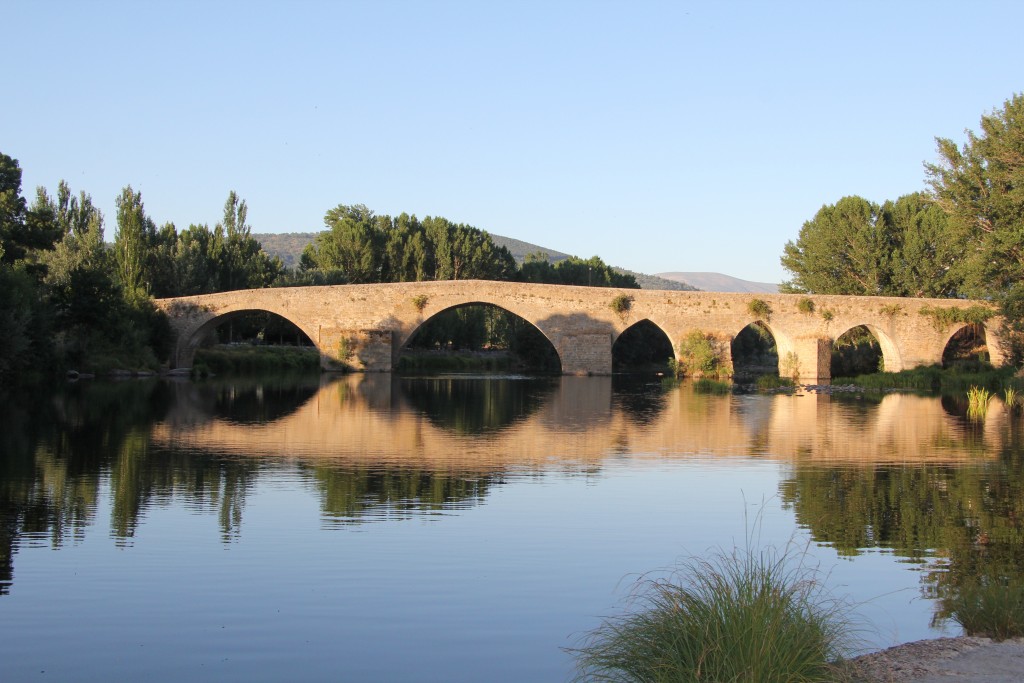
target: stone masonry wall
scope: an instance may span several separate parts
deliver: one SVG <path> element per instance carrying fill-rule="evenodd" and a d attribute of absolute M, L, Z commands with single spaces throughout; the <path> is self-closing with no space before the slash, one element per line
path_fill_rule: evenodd
<path fill-rule="evenodd" d="M 886 369 L 894 371 L 939 362 L 948 341 L 964 324 L 938 325 L 934 316 L 921 314 L 921 310 L 990 305 L 985 302 L 941 299 L 694 292 L 614 289 L 485 281 L 448 281 L 247 290 L 156 301 L 169 315 L 177 337 L 172 364 L 187 368 L 202 337 L 229 315 L 247 311 L 269 311 L 292 321 L 319 347 L 325 366 L 342 363 L 359 370 L 391 371 L 407 341 L 422 323 L 444 310 L 468 304 L 491 304 L 509 311 L 536 325 L 558 351 L 564 374 L 608 374 L 611 370 L 611 349 L 620 333 L 646 319 L 664 331 L 674 348 L 691 330 L 700 330 L 728 342 L 753 321 L 763 322 L 775 337 L 780 359 L 792 358 L 802 380 L 829 378 L 829 350 L 833 341 L 852 328 L 865 324 L 880 341 Z M 1003 359 L 999 339 L 1001 320 L 995 316 L 984 325 L 991 357 L 997 366 Z M 618 295 L 629 297 L 628 309 L 613 311 L 612 302 Z"/>

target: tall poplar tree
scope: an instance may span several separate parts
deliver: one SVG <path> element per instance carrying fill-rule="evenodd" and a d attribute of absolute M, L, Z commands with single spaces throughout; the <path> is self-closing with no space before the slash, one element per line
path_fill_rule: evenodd
<path fill-rule="evenodd" d="M 117 209 L 117 226 L 115 235 L 114 248 L 118 277 L 126 296 L 130 299 L 145 297 L 145 288 L 144 271 L 148 247 L 147 232 L 148 219 L 145 215 L 141 192 L 135 192 L 130 185 L 123 188 L 121 193 L 115 202 Z"/>

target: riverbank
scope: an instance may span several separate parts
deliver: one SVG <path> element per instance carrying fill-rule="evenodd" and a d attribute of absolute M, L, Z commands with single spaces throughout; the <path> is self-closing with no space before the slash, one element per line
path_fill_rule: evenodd
<path fill-rule="evenodd" d="M 1024 637 L 997 642 L 989 638 L 962 636 L 962 637 L 930 639 L 903 644 L 855 658 L 850 662 L 855 681 L 862 683 L 944 683 L 952 681 L 971 683 L 1008 683 L 1020 681 L 1024 675 Z"/>

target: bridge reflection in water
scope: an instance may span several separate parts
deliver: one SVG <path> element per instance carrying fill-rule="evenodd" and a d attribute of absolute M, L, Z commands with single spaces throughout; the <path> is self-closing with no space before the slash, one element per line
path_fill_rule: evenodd
<path fill-rule="evenodd" d="M 151 439 L 157 445 L 251 456 L 342 461 L 364 465 L 377 463 L 482 472 L 534 465 L 589 468 L 620 452 L 653 457 L 723 456 L 848 463 L 954 462 L 989 457 L 1005 445 L 1008 421 L 1004 410 L 991 410 L 984 423 L 970 423 L 936 398 L 901 394 L 852 398 L 810 394 L 766 396 L 711 396 L 684 390 L 613 392 L 613 377 L 560 377 L 533 383 L 515 399 L 491 394 L 508 390 L 508 381 L 456 378 L 405 381 L 385 375 L 358 374 L 327 381 L 293 411 L 263 422 L 247 423 L 230 416 L 218 415 L 191 384 L 182 384 L 172 413 L 152 427 Z M 455 401 L 438 401 L 438 396 L 460 392 Z"/>

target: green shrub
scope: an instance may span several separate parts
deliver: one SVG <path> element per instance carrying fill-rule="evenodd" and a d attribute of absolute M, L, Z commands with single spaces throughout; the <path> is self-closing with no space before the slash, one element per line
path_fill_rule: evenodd
<path fill-rule="evenodd" d="M 422 312 L 426 306 L 429 300 L 428 296 L 423 294 L 419 294 L 412 298 L 412 302 L 417 311 Z"/>
<path fill-rule="evenodd" d="M 973 585 L 962 587 L 952 596 L 943 600 L 943 607 L 951 619 L 962 626 L 967 635 L 988 637 L 1000 641 L 1010 638 L 1024 637 L 1024 585 L 1018 581 L 1006 582 L 989 580 Z"/>
<path fill-rule="evenodd" d="M 748 304 L 748 310 L 750 314 L 759 319 L 762 319 L 766 321 L 770 320 L 772 314 L 772 310 L 769 304 L 765 301 L 761 299 L 753 299 Z"/>
<path fill-rule="evenodd" d="M 821 314 L 824 321 L 827 322 L 831 322 L 834 318 L 834 312 L 829 309 L 824 309 Z"/>
<path fill-rule="evenodd" d="M 698 330 L 693 330 L 685 337 L 678 347 L 679 355 L 677 362 L 670 361 L 670 369 L 677 375 L 683 375 L 693 377 L 728 375 L 728 369 L 724 361 L 723 354 L 715 338 Z"/>
<path fill-rule="evenodd" d="M 819 573 L 794 560 L 791 553 L 773 550 L 747 550 L 720 551 L 709 560 L 691 558 L 669 579 L 642 582 L 636 611 L 608 620 L 585 637 L 582 647 L 573 651 L 577 657 L 578 680 L 655 682 L 714 681 L 756 681 L 760 683 L 835 681 L 843 677 L 843 671 L 837 663 L 853 645 L 847 606 L 826 593 Z"/>
<path fill-rule="evenodd" d="M 612 299 L 610 306 L 613 311 L 622 316 L 630 310 L 634 300 L 632 296 L 624 294 L 619 294 Z"/>
<path fill-rule="evenodd" d="M 798 309 L 801 313 L 808 314 L 812 314 L 815 310 L 815 306 L 814 301 L 808 298 L 801 298 L 798 302 Z"/>

